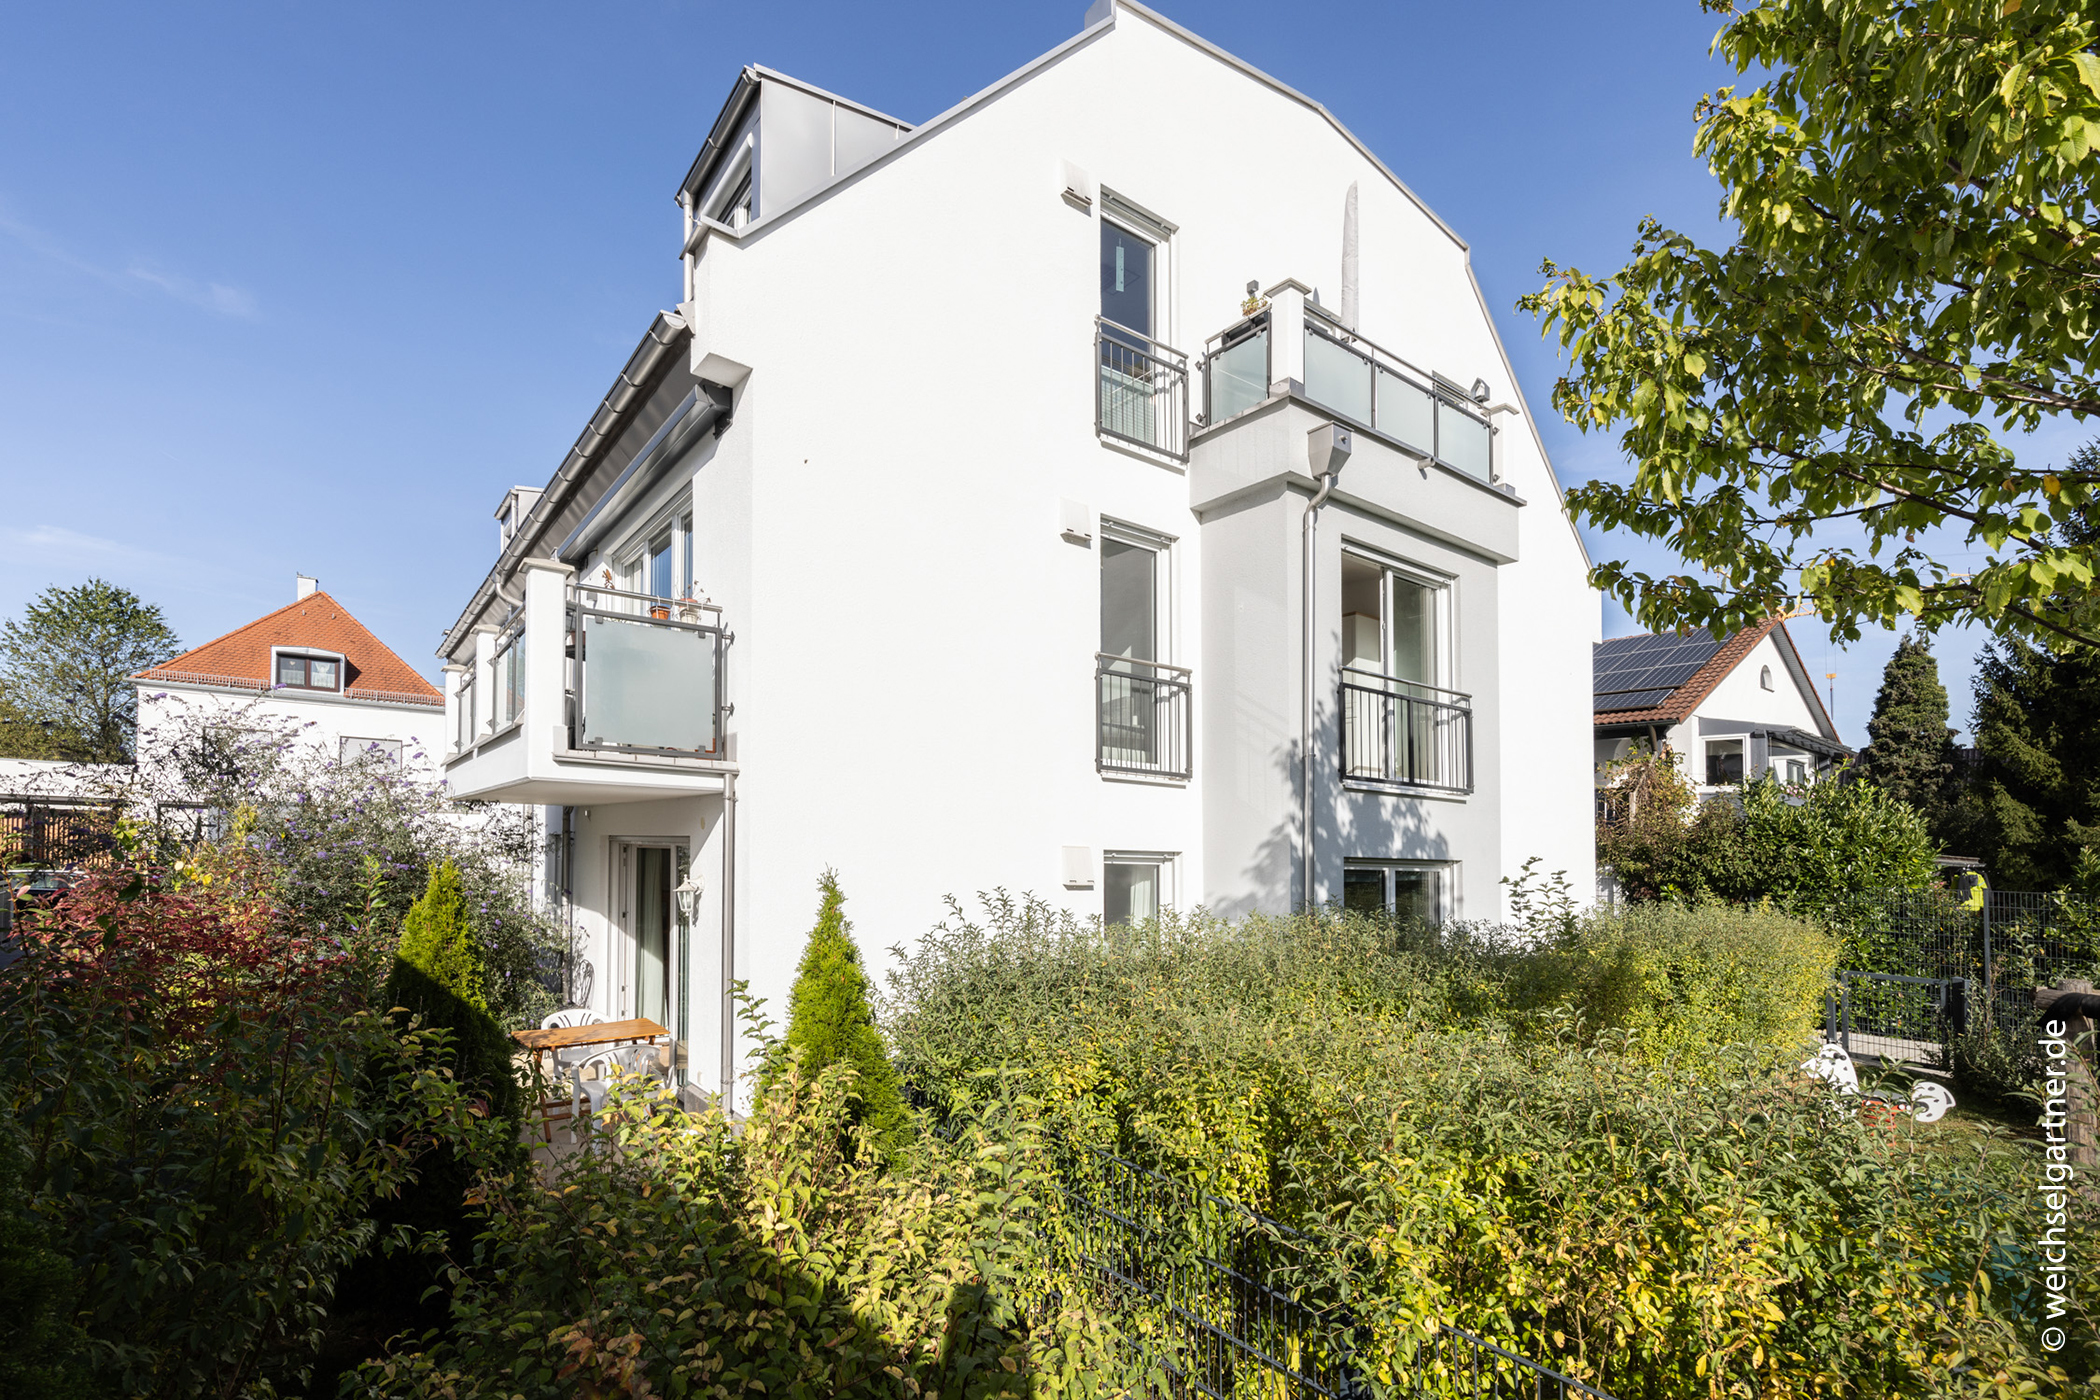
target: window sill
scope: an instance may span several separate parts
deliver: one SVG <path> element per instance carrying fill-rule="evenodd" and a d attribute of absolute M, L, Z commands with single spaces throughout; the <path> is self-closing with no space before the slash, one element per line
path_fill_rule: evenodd
<path fill-rule="evenodd" d="M 1097 773 L 1104 781 L 1124 783 L 1150 787 L 1186 789 L 1190 784 L 1191 776 L 1156 775 L 1104 768 L 1097 763 Z"/>
<path fill-rule="evenodd" d="M 1423 787 L 1408 784 L 1357 778 L 1343 778 L 1342 785 L 1344 791 L 1358 794 L 1465 803 L 1474 796 L 1474 792 L 1458 792 L 1446 789 Z"/>

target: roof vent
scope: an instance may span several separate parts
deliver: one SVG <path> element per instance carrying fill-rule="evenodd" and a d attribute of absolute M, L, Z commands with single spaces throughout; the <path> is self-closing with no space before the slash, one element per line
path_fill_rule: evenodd
<path fill-rule="evenodd" d="M 295 576 L 296 580 L 297 600 L 303 600 L 314 594 L 318 589 L 318 579 L 301 574 Z"/>

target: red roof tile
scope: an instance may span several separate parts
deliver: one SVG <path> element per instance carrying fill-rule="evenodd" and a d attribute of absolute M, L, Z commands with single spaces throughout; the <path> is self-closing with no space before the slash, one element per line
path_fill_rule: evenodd
<path fill-rule="evenodd" d="M 251 682 L 260 687 L 271 685 L 271 648 L 308 648 L 342 655 L 346 664 L 345 687 L 355 690 L 386 692 L 389 696 L 442 702 L 442 694 L 352 616 L 326 592 L 318 591 L 152 669 L 138 673 L 137 680 L 178 680 L 188 676 L 206 676 Z"/>

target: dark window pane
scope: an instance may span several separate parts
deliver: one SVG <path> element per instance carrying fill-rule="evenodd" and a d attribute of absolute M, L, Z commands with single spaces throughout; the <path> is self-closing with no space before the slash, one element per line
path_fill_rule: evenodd
<path fill-rule="evenodd" d="M 1153 245 L 1103 220 L 1101 224 L 1101 315 L 1107 319 L 1146 336 L 1152 334 L 1152 267 Z"/>
<path fill-rule="evenodd" d="M 306 683 L 304 658 L 293 656 L 279 656 L 277 666 L 277 684 L 298 686 Z"/>
<path fill-rule="evenodd" d="M 309 672 L 309 685 L 314 688 L 325 689 L 338 689 L 338 663 L 331 660 L 312 659 L 308 662 Z"/>
<path fill-rule="evenodd" d="M 1440 915 L 1438 893 L 1438 873 L 1430 870 L 1395 870 L 1393 874 L 1395 890 L 1394 913 L 1403 921 L 1431 924 L 1437 922 Z"/>
<path fill-rule="evenodd" d="M 1345 909 L 1368 913 L 1384 912 L 1386 908 L 1385 871 L 1375 868 L 1344 868 L 1343 901 Z"/>

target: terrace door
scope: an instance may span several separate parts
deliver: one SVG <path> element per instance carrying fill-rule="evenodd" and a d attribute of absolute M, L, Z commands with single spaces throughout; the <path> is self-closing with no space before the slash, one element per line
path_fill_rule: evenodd
<path fill-rule="evenodd" d="M 687 862 L 685 846 L 622 841 L 619 846 L 620 922 L 623 943 L 621 1011 L 626 1016 L 650 1018 L 672 1031 L 677 1052 L 682 1061 L 679 985 L 682 977 L 683 928 L 674 893 Z"/>

